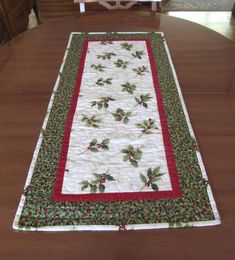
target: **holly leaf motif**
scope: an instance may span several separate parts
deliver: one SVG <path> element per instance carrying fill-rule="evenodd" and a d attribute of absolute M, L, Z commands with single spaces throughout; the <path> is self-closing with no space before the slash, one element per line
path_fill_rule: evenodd
<path fill-rule="evenodd" d="M 112 181 L 116 180 L 112 177 L 114 176 L 108 175 L 106 175 L 107 180 Z"/>
<path fill-rule="evenodd" d="M 105 139 L 101 142 L 106 145 L 109 144 L 110 140 L 111 139 L 106 138 L 108 139 Z"/>
<path fill-rule="evenodd" d="M 122 109 L 121 108 L 117 108 L 116 112 L 111 114 L 113 115 L 113 116 L 115 120 L 116 121 L 123 121 L 124 124 L 127 124 L 129 121 L 129 117 L 133 115 L 132 114 L 131 112 L 126 112 Z"/>
<path fill-rule="evenodd" d="M 154 191 L 158 191 L 159 190 L 158 185 L 157 185 L 153 183 L 151 186 Z"/>
<path fill-rule="evenodd" d="M 128 153 L 128 149 L 122 149 L 121 152 L 124 153 Z"/>
<path fill-rule="evenodd" d="M 91 103 L 91 107 L 96 106 L 97 102 L 96 101 L 92 101 Z"/>
<path fill-rule="evenodd" d="M 132 166 L 137 167 L 138 167 L 138 162 L 135 160 L 131 159 L 130 161 Z"/>
<path fill-rule="evenodd" d="M 98 152 L 98 149 L 95 147 L 93 147 L 89 150 L 93 152 Z"/>
<path fill-rule="evenodd" d="M 146 66 L 142 66 L 140 67 L 134 68 L 133 71 L 136 72 L 137 75 L 141 76 L 150 71 L 148 69 Z"/>
<path fill-rule="evenodd" d="M 93 140 L 89 143 L 92 145 L 96 145 L 97 143 L 97 139 L 91 139 Z"/>
<path fill-rule="evenodd" d="M 96 81 L 96 85 L 100 86 L 111 85 L 112 85 L 112 78 L 106 78 L 108 79 L 100 78 Z"/>
<path fill-rule="evenodd" d="M 146 103 L 152 99 L 153 98 L 149 95 L 151 94 L 143 94 L 138 97 L 135 97 L 135 102 L 136 100 L 137 104 L 141 105 L 146 108 L 148 108 L 148 103 Z"/>
<path fill-rule="evenodd" d="M 141 177 L 142 182 L 147 183 L 147 178 L 142 174 L 140 174 L 140 179 Z"/>
<path fill-rule="evenodd" d="M 110 174 L 106 174 L 110 171 L 108 170 L 104 173 L 93 173 L 93 174 L 95 178 L 90 182 L 86 180 L 85 180 L 80 183 L 82 186 L 82 190 L 83 190 L 90 186 L 90 192 L 92 193 L 96 193 L 97 191 L 97 190 L 101 193 L 103 193 L 105 189 L 105 185 L 106 181 L 115 181 L 115 179 Z"/>
<path fill-rule="evenodd" d="M 86 181 L 83 181 L 80 183 L 82 186 L 81 190 L 83 191 L 84 190 L 87 188 L 88 188 L 89 184 L 89 182 L 85 180 Z"/>
<path fill-rule="evenodd" d="M 107 52 L 101 55 L 97 55 L 97 56 L 98 59 L 107 60 L 105 59 L 110 60 L 112 56 L 116 56 L 116 54 L 112 52 Z"/>
<path fill-rule="evenodd" d="M 100 174 L 96 173 L 93 173 L 93 174 L 98 180 L 100 178 Z"/>
<path fill-rule="evenodd" d="M 155 168 L 154 167 L 153 174 L 156 175 L 160 172 L 160 166 L 159 166 Z"/>
<path fill-rule="evenodd" d="M 148 177 L 152 175 L 152 168 L 149 168 L 147 172 L 147 175 Z"/>
<path fill-rule="evenodd" d="M 132 49 L 133 45 L 134 44 L 130 44 L 126 42 L 125 42 L 121 44 L 122 48 L 127 50 L 130 51 Z"/>
<path fill-rule="evenodd" d="M 122 91 L 125 92 L 125 91 L 130 94 L 133 94 L 137 87 L 135 84 L 131 84 L 130 82 L 126 82 L 125 84 L 121 84 L 122 88 Z"/>
<path fill-rule="evenodd" d="M 98 118 L 94 115 L 90 117 L 86 116 L 88 115 L 83 115 L 82 119 L 80 120 L 83 122 L 85 122 L 86 126 L 89 127 L 99 128 L 99 124 L 102 122 L 101 119 Z"/>
<path fill-rule="evenodd" d="M 109 149 L 108 145 L 104 145 L 103 144 L 102 149 L 108 151 L 106 150 L 110 150 Z"/>
<path fill-rule="evenodd" d="M 123 158 L 124 163 L 125 162 L 129 160 L 129 156 L 127 155 L 126 154 Z"/>
<path fill-rule="evenodd" d="M 136 124 L 137 127 L 142 129 L 141 131 L 142 133 L 138 136 L 140 137 L 145 134 L 153 134 L 152 130 L 158 129 L 158 127 L 156 125 L 156 121 L 150 118 L 148 120 L 144 120 L 140 123 Z"/>
<path fill-rule="evenodd" d="M 88 185 L 83 185 L 81 189 L 83 192 L 87 187 L 88 189 Z"/>
<path fill-rule="evenodd" d="M 102 194 L 105 190 L 105 186 L 103 184 L 99 184 L 99 190 Z"/>
<path fill-rule="evenodd" d="M 137 167 L 138 167 L 138 162 L 142 157 L 142 152 L 139 148 L 135 149 L 132 145 L 129 145 L 127 149 L 122 149 L 121 152 L 125 154 L 123 158 L 124 163 L 125 162 L 129 160 L 132 166 Z"/>
<path fill-rule="evenodd" d="M 97 191 L 97 186 L 96 185 L 92 185 L 91 188 L 91 193 L 96 193 Z"/>
<path fill-rule="evenodd" d="M 97 103 L 98 105 L 98 109 L 101 110 L 103 106 L 103 104 L 101 103 Z"/>
<path fill-rule="evenodd" d="M 128 151 L 134 151 L 134 147 L 131 145 L 128 146 Z"/>
<path fill-rule="evenodd" d="M 94 180 L 93 179 L 92 184 L 98 185 L 100 182 L 99 178 Z"/>
<path fill-rule="evenodd" d="M 94 64 L 93 63 L 90 67 L 98 71 L 103 72 L 104 72 L 104 70 L 106 67 L 100 64 L 96 65 Z"/>
<path fill-rule="evenodd" d="M 123 122 L 125 124 L 127 124 L 129 121 L 128 117 L 124 117 Z"/>
<path fill-rule="evenodd" d="M 91 103 L 91 107 L 93 107 L 97 105 L 98 109 L 100 110 L 104 107 L 106 110 L 109 106 L 109 102 L 111 101 L 115 101 L 116 100 L 111 97 L 107 96 L 108 97 L 102 97 L 98 100 L 96 101 L 92 101 Z"/>
<path fill-rule="evenodd" d="M 147 176 L 140 174 L 140 178 L 143 183 L 144 181 L 144 185 L 141 190 L 141 192 L 144 187 L 148 187 L 151 186 L 151 187 L 154 191 L 158 191 L 159 189 L 158 185 L 155 183 L 160 180 L 160 177 L 164 174 L 160 172 L 160 166 L 157 167 L 153 169 L 151 168 L 150 167 L 147 171 Z"/>
<path fill-rule="evenodd" d="M 88 146 L 86 151 L 88 150 L 94 152 L 99 152 L 100 149 L 107 150 L 109 150 L 109 146 L 108 146 L 110 139 L 106 138 L 107 139 L 102 140 L 101 144 L 100 142 L 99 144 L 97 139 L 93 139 L 89 144 L 89 146 Z"/>
<path fill-rule="evenodd" d="M 85 180 L 80 183 L 83 185 L 89 185 L 89 182 L 86 180 Z"/>
<path fill-rule="evenodd" d="M 143 106 L 146 108 L 148 108 L 148 104 L 147 103 L 143 103 Z"/>
<path fill-rule="evenodd" d="M 134 53 L 132 53 L 132 56 L 139 59 L 142 59 L 142 56 L 145 54 L 144 51 L 137 51 Z"/>
<path fill-rule="evenodd" d="M 123 61 L 122 59 L 118 59 L 114 64 L 116 65 L 116 67 L 124 69 L 126 69 L 128 64 L 130 63 L 127 61 Z"/>
<path fill-rule="evenodd" d="M 139 149 L 137 149 L 135 158 L 138 160 L 140 160 L 142 156 L 142 151 Z"/>

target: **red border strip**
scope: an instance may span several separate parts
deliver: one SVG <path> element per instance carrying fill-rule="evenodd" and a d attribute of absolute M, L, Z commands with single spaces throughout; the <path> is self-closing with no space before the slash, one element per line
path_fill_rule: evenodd
<path fill-rule="evenodd" d="M 155 89 L 156 97 L 158 106 L 158 110 L 160 118 L 161 126 L 163 134 L 164 145 L 165 149 L 167 164 L 170 176 L 172 188 L 174 191 L 178 191 L 180 194 L 180 187 L 178 177 L 178 172 L 177 172 L 173 149 L 168 129 L 167 120 L 164 107 L 162 94 L 159 86 L 157 70 L 152 50 L 150 41 L 146 39 L 146 43 L 150 62 L 153 81 Z"/>
<path fill-rule="evenodd" d="M 88 40 L 84 40 L 84 44 L 81 57 L 79 66 L 77 79 L 71 104 L 66 124 L 63 144 L 57 172 L 57 177 L 54 186 L 54 190 L 53 201 L 111 201 L 134 200 L 150 200 L 166 198 L 171 198 L 180 197 L 181 194 L 178 177 L 173 150 L 168 129 L 166 116 L 161 91 L 158 82 L 157 71 L 152 50 L 150 41 L 145 39 L 125 39 L 125 41 L 145 41 L 147 48 L 155 90 L 161 124 L 163 134 L 163 138 L 168 168 L 172 187 L 172 191 L 136 192 L 111 193 L 93 194 L 62 194 L 62 189 L 65 169 L 67 157 L 69 146 L 70 134 L 74 116 L 78 100 L 86 56 L 88 45 Z M 118 40 L 114 39 L 113 41 L 123 41 L 119 39 Z M 89 40 L 92 42 L 101 40 Z"/>

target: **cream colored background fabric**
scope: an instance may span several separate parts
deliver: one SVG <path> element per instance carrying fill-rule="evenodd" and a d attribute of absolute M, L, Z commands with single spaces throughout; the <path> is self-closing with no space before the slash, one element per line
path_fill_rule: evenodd
<path fill-rule="evenodd" d="M 86 180 L 90 181 L 94 179 L 93 173 L 103 173 L 108 170 L 115 180 L 106 183 L 105 193 L 112 192 L 133 192 L 140 191 L 143 186 L 143 183 L 140 178 L 140 173 L 145 175 L 148 168 L 160 166 L 161 170 L 164 174 L 161 179 L 157 184 L 160 191 L 172 190 L 167 165 L 160 122 L 157 106 L 157 103 L 146 45 L 144 41 L 126 41 L 134 47 L 129 51 L 121 47 L 122 41 L 114 41 L 113 44 L 102 45 L 100 42 L 89 42 L 88 51 L 86 57 L 84 71 L 80 90 L 80 94 L 73 122 L 66 165 L 66 169 L 62 191 L 63 194 L 81 194 L 90 193 L 89 189 L 82 191 L 81 181 Z M 139 162 L 139 167 L 134 167 L 128 162 L 123 161 L 124 154 L 120 150 L 127 148 L 129 144 L 136 148 L 140 148 L 144 154 Z M 90 141 L 95 138 L 101 142 L 103 139 L 110 138 L 109 151 L 102 151 L 95 153 L 90 151 L 80 154 L 85 151 Z M 153 130 L 153 134 L 145 135 L 141 136 L 141 129 L 137 128 L 136 124 L 149 119 L 156 119 L 156 124 L 159 129 Z M 125 112 L 130 111 L 133 113 L 127 125 L 122 122 L 116 121 L 111 113 L 115 112 L 117 108 L 122 108 Z M 105 96 L 109 96 L 115 99 L 115 101 L 111 101 L 107 110 L 103 109 L 99 111 L 97 107 L 91 107 L 91 102 Z M 95 115 L 102 120 L 99 129 L 88 127 L 81 120 L 83 114 L 90 116 Z M 152 99 L 148 103 L 147 109 L 140 105 L 136 106 L 136 102 L 134 98 L 147 93 L 151 95 Z M 137 89 L 131 94 L 122 91 L 122 84 L 127 82 L 137 85 Z M 97 78 L 112 78 L 112 85 L 100 86 L 96 85 Z M 148 72 L 141 76 L 137 75 L 132 69 L 146 65 Z M 97 56 L 108 52 L 112 52 L 117 55 L 108 60 L 97 59 Z M 126 69 L 118 68 L 114 64 L 119 58 L 129 63 Z M 104 72 L 100 72 L 90 68 L 92 64 L 105 66 Z M 131 55 L 137 51 L 145 51 L 142 59 L 135 58 Z M 149 187 L 144 187 L 143 191 L 154 191 Z"/>

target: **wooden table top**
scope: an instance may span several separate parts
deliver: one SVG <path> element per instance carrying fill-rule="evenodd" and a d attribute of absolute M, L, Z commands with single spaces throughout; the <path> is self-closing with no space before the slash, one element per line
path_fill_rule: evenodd
<path fill-rule="evenodd" d="M 0 48 L 0 136 L 1 140 L 0 157 L 0 259 L 107 259 L 136 259 L 205 259 L 212 260 L 230 259 L 234 258 L 235 230 L 235 168 L 235 43 L 212 31 L 196 24 L 169 16 L 145 12 L 127 11 L 119 11 L 109 12 L 105 11 L 65 18 L 46 23 L 19 36 Z M 12 223 L 24 185 L 34 149 L 37 141 L 50 97 L 71 31 L 160 31 L 164 32 L 178 76 L 188 110 L 198 141 L 207 172 L 222 220 L 222 225 L 215 227 L 119 232 L 60 232 L 56 233 L 38 232 L 17 232 L 12 229 Z"/>

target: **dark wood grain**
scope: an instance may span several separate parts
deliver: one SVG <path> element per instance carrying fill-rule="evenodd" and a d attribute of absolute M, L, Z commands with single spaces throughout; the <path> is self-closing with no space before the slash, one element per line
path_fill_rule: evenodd
<path fill-rule="evenodd" d="M 226 37 L 235 41 L 235 17 L 231 15 L 231 12 L 225 12 L 221 11 L 217 12 L 197 11 L 188 11 L 184 12 L 180 11 L 164 12 L 166 14 L 195 22 L 218 32 Z M 56 18 L 60 18 L 77 14 L 79 11 L 79 3 L 73 3 L 73 0 L 38 0 L 38 4 L 40 13 L 40 17 L 42 18 L 42 22 L 46 22 L 49 20 Z M 107 10 L 105 7 L 96 2 L 90 3 L 86 3 L 86 13 L 91 11 L 96 12 Z M 149 12 L 151 3 L 149 2 L 140 2 L 130 8 L 130 10 L 146 11 Z M 160 4 L 164 6 L 163 2 L 168 2 L 165 0 Z M 163 12 L 164 8 L 163 6 L 162 11 Z M 219 1 L 216 2 L 219 4 Z"/>
<path fill-rule="evenodd" d="M 53 21 L 26 32 L 0 48 L 0 120 L 1 124 L 0 135 L 1 140 L 0 157 L 0 259 L 108 259 L 112 260 L 127 259 L 205 259 L 212 260 L 233 259 L 234 255 L 235 231 L 235 176 L 234 172 L 235 136 L 235 46 L 233 42 L 212 31 L 198 25 L 179 19 L 163 15 L 140 12 L 120 12 L 93 13 Z M 209 178 L 222 220 L 222 225 L 215 227 L 184 229 L 117 232 L 67 232 L 61 233 L 17 232 L 12 229 L 12 223 L 23 188 L 29 166 L 50 97 L 71 31 L 164 31 L 172 56 L 194 129 L 196 133 Z"/>

